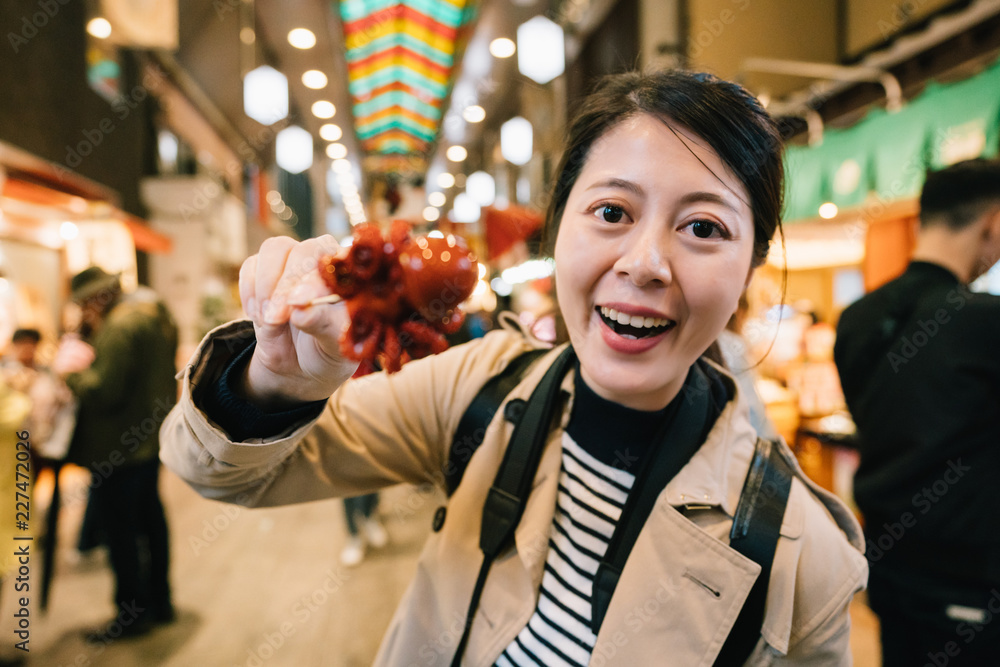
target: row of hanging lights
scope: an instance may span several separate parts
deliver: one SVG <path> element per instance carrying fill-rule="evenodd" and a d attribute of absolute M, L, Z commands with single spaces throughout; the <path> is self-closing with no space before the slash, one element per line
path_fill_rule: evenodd
<path fill-rule="evenodd" d="M 539 15 L 520 25 L 516 31 L 517 43 L 506 37 L 499 37 L 491 41 L 488 52 L 496 58 L 508 58 L 517 53 L 519 72 L 537 83 L 544 85 L 562 74 L 565 69 L 565 45 L 563 28 L 547 18 Z M 496 199 L 496 184 L 494 178 L 486 171 L 477 171 L 467 177 L 464 191 L 455 196 L 450 217 L 455 222 L 469 223 L 478 221 L 482 207 L 493 205 Z M 529 163 L 533 154 L 533 128 L 529 120 L 520 116 L 516 116 L 501 124 L 500 139 L 501 154 L 505 160 L 519 167 Z M 424 219 L 430 222 L 437 220 L 447 199 L 443 191 L 433 191 L 428 194 L 428 206 L 424 211 Z M 462 116 L 467 122 L 476 123 L 485 119 L 485 111 L 479 105 L 472 105 L 462 110 Z M 468 154 L 464 146 L 454 144 L 444 154 L 449 162 L 462 163 Z M 445 191 L 455 185 L 455 177 L 445 171 L 438 178 L 437 185 Z"/>
<path fill-rule="evenodd" d="M 281 72 L 267 65 L 260 65 L 244 76 L 244 110 L 247 116 L 264 125 L 272 125 L 286 118 L 289 112 L 289 94 L 287 77 Z M 324 152 L 332 162 L 332 181 L 337 183 L 340 196 L 352 224 L 359 224 L 367 219 L 361 202 L 346 146 L 340 141 L 344 133 L 339 126 L 331 122 L 322 125 L 319 132 L 321 139 L 328 142 Z M 314 140 L 311 133 L 298 125 L 291 125 L 279 131 L 276 136 L 276 161 L 279 167 L 292 174 L 299 174 L 310 168 L 314 160 Z M 316 37 L 309 29 L 295 28 L 288 33 L 287 40 L 294 48 L 309 49 L 316 45 Z M 308 70 L 302 74 L 301 80 L 304 86 L 312 90 L 321 90 L 329 84 L 328 76 L 318 70 Z M 336 107 L 331 101 L 320 99 L 311 104 L 311 114 L 322 120 L 328 120 L 336 116 Z"/>

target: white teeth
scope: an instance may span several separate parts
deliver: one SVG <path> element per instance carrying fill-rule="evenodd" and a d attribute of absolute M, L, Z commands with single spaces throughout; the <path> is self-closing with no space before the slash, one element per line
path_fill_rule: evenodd
<path fill-rule="evenodd" d="M 611 308 L 605 307 L 601 307 L 601 314 L 610 320 L 636 328 L 649 328 L 666 326 L 671 321 L 665 318 L 644 317 L 636 315 L 629 315 Z"/>

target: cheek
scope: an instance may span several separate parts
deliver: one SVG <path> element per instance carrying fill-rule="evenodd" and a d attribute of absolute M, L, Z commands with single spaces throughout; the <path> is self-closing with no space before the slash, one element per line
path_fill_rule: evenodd
<path fill-rule="evenodd" d="M 749 270 L 749 257 L 745 263 L 733 257 L 732 261 L 710 267 L 698 266 L 686 273 L 683 287 L 684 297 L 688 310 L 699 322 L 699 329 L 704 328 L 721 329 L 735 310 Z"/>

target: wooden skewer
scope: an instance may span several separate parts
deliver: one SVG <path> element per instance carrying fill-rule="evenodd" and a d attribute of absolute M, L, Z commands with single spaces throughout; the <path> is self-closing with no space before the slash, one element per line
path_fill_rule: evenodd
<path fill-rule="evenodd" d="M 331 294 L 326 296 L 316 298 L 299 307 L 309 307 L 324 304 L 334 304 L 342 301 L 342 296 L 335 294 Z"/>

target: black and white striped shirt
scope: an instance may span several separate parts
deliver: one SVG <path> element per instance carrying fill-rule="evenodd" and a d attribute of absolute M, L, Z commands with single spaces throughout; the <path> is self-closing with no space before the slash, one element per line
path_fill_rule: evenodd
<path fill-rule="evenodd" d="M 568 434 L 564 432 L 562 462 L 556 507 L 537 609 L 527 624 L 496 662 L 497 667 L 543 666 L 547 667 L 586 666 L 589 662 L 596 638 L 590 627 L 593 578 L 608 545 L 634 479 L 632 474 L 603 463 L 582 449 Z"/>

